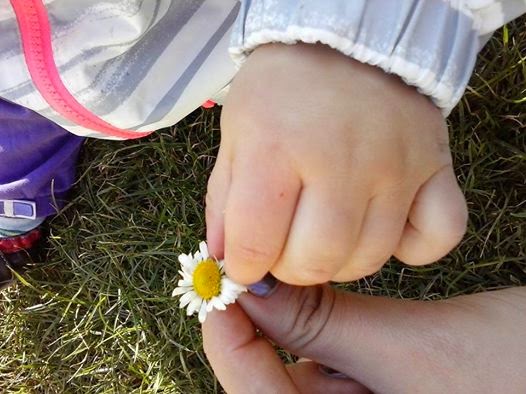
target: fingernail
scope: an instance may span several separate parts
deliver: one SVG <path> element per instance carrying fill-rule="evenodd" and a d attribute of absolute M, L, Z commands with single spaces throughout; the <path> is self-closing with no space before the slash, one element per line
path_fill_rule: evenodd
<path fill-rule="evenodd" d="M 350 379 L 350 377 L 343 373 L 327 366 L 319 364 L 319 370 L 324 374 L 329 377 L 339 379 Z"/>
<path fill-rule="evenodd" d="M 274 276 L 268 273 L 262 280 L 251 285 L 247 287 L 250 293 L 259 297 L 264 297 L 264 298 L 268 297 L 273 294 L 276 289 L 279 282 Z"/>

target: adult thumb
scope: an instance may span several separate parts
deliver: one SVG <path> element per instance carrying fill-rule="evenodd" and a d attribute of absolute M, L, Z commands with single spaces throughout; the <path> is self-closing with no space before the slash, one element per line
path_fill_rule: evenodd
<path fill-rule="evenodd" d="M 307 287 L 297 287 L 279 283 L 275 292 L 269 298 L 262 298 L 249 294 L 240 297 L 239 302 L 243 309 L 255 325 L 272 341 L 296 355 L 308 358 L 354 377 L 356 372 L 351 366 L 348 351 L 343 349 L 353 347 L 353 343 L 346 343 L 355 334 L 353 310 L 361 300 L 347 294 L 339 293 L 327 285 Z"/>
<path fill-rule="evenodd" d="M 422 355 L 421 339 L 429 338 L 430 332 L 422 331 L 428 328 L 429 319 L 421 318 L 428 314 L 426 303 L 413 301 L 404 301 L 380 297 L 365 296 L 347 292 L 338 291 L 327 285 L 308 287 L 296 287 L 279 283 L 274 292 L 266 298 L 258 297 L 249 293 L 240 297 L 239 302 L 246 313 L 257 327 L 272 341 L 295 355 L 307 358 L 346 374 L 375 392 L 407 392 L 409 382 L 399 378 L 408 375 L 407 371 L 423 360 L 417 355 Z"/>

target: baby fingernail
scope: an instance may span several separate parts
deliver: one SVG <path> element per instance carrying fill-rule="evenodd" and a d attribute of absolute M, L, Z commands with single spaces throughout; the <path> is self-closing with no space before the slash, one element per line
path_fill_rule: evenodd
<path fill-rule="evenodd" d="M 341 379 L 350 379 L 350 377 L 345 374 L 327 366 L 319 364 L 319 370 L 324 374 L 332 378 Z"/>
<path fill-rule="evenodd" d="M 278 283 L 279 283 L 277 279 L 269 273 L 262 279 L 262 280 L 251 285 L 247 286 L 250 293 L 259 297 L 268 297 L 273 294 L 273 293 L 277 287 Z"/>

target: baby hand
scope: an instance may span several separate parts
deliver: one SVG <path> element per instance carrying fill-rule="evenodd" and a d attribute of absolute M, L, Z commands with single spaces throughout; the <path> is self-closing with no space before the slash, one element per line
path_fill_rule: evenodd
<path fill-rule="evenodd" d="M 269 44 L 258 48 L 249 57 L 232 84 L 221 118 L 222 140 L 217 162 L 209 181 L 207 199 L 207 236 L 211 252 L 218 256 L 224 255 L 227 273 L 240 283 L 255 283 L 269 271 L 281 281 L 298 285 L 310 285 L 330 281 L 350 281 L 377 272 L 392 254 L 409 265 L 429 264 L 447 254 L 461 239 L 465 231 L 467 212 L 465 201 L 454 176 L 446 126 L 438 109 L 426 98 L 394 76 L 384 73 L 381 69 L 359 63 L 326 46 L 301 44 L 293 45 Z"/>

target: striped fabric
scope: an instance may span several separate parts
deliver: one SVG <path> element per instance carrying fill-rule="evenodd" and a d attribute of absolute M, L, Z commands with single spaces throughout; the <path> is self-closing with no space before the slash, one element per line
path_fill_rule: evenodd
<path fill-rule="evenodd" d="M 55 63 L 65 87 L 80 104 L 106 122 L 118 128 L 139 131 L 149 131 L 173 125 L 227 85 L 234 75 L 236 69 L 227 52 L 230 36 L 230 31 L 238 12 L 239 4 L 234 0 L 120 0 L 110 1 L 88 0 L 51 0 L 45 2 L 51 29 Z M 8 0 L 0 0 L 0 96 L 36 111 L 77 135 L 117 139 L 73 123 L 52 108 L 33 83 L 24 59 L 17 20 Z"/>
<path fill-rule="evenodd" d="M 361 62 L 380 67 L 386 72 L 398 75 L 407 83 L 417 87 L 420 92 L 430 97 L 446 116 L 461 98 L 471 75 L 478 53 L 487 39 L 486 35 L 508 21 L 526 12 L 526 0 L 372 0 L 289 0 L 285 1 L 245 0 L 234 30 L 231 54 L 239 66 L 254 48 L 269 42 L 284 42 L 290 44 L 298 42 L 316 43 L 321 42 Z"/>
<path fill-rule="evenodd" d="M 68 93 L 71 97 L 59 97 L 54 101 L 45 96 L 46 78 L 32 81 L 21 41 L 21 32 L 12 4 L 37 0 L 0 0 L 0 97 L 34 110 L 76 135 L 116 139 L 127 135 L 102 133 L 75 119 L 100 120 L 101 124 L 131 133 L 141 133 L 173 125 L 208 99 L 217 97 L 234 77 L 236 69 L 257 46 L 270 42 L 322 42 L 360 61 L 381 67 L 387 72 L 395 73 L 427 95 L 447 114 L 460 98 L 471 74 L 476 55 L 489 34 L 503 24 L 526 11 L 526 0 L 173 0 L 43 0 L 49 23 L 54 65 L 60 84 L 56 94 Z M 68 115 L 68 105 L 76 102 L 87 111 L 83 119 Z"/>

